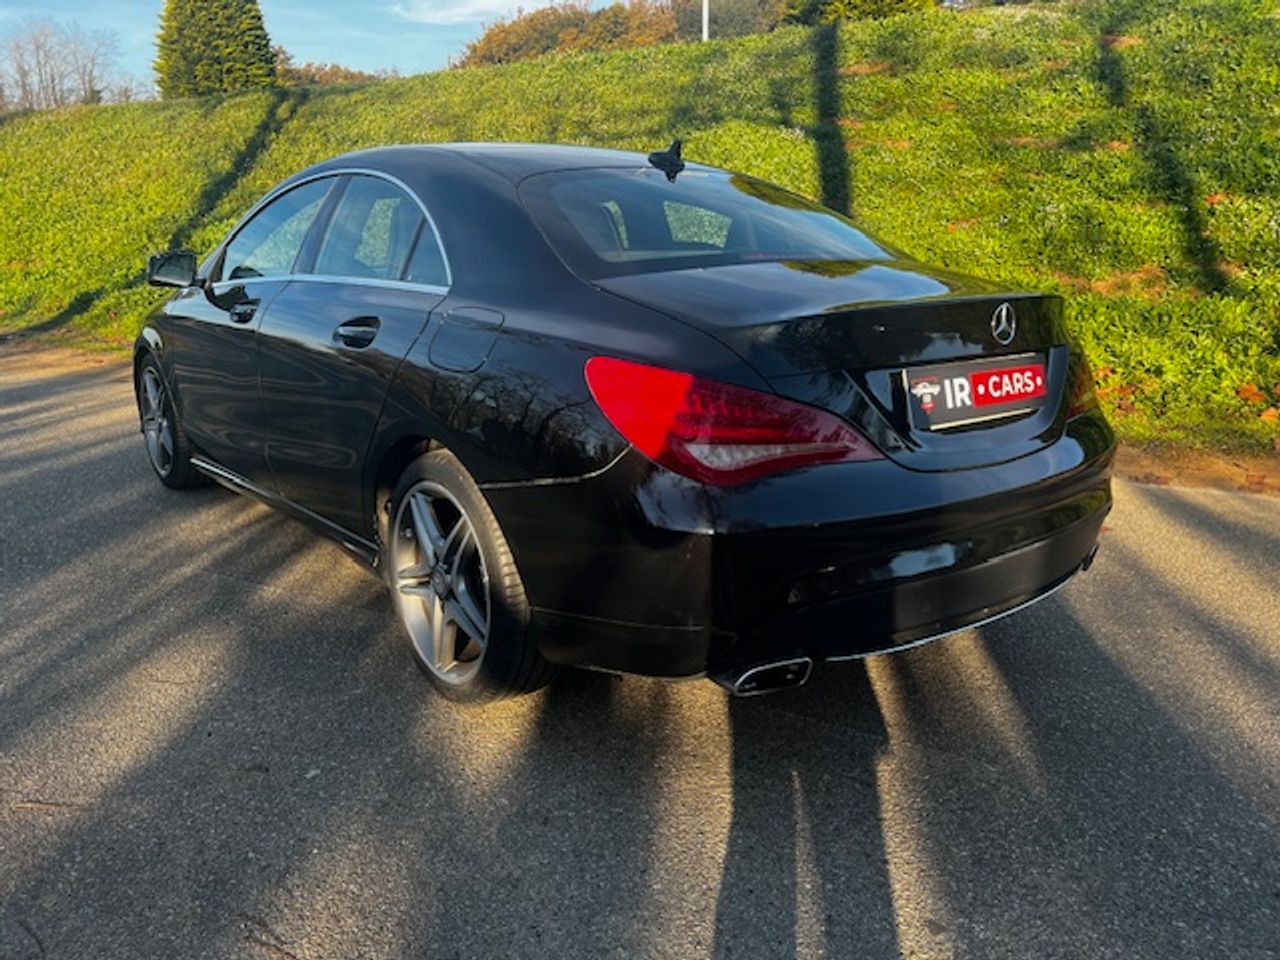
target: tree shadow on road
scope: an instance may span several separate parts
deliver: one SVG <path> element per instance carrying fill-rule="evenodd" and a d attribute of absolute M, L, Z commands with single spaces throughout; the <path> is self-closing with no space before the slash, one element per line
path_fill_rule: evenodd
<path fill-rule="evenodd" d="M 459 708 L 431 695 L 415 671 L 380 584 L 304 528 L 216 488 L 176 495 L 157 486 L 141 451 L 112 445 L 133 428 L 130 387 L 86 373 L 0 388 L 0 409 L 26 410 L 33 430 L 58 413 L 41 401 L 73 383 L 60 430 L 27 446 L 0 445 L 0 463 L 33 470 L 5 486 L 0 607 L 0 957 L 339 956 L 899 957 L 1265 956 L 1280 919 L 1280 819 L 1267 788 L 1269 740 L 1210 687 L 1234 659 L 1251 686 L 1238 692 L 1255 711 L 1280 698 L 1280 678 L 1237 656 L 1252 641 L 1222 609 L 1206 610 L 1114 543 L 1082 584 L 1016 618 L 906 654 L 824 669 L 798 692 L 732 702 L 716 687 L 572 673 L 538 696 L 481 709 Z M 77 418 L 109 388 L 121 411 Z M 66 442 L 94 447 L 85 464 L 56 457 Z"/>
<path fill-rule="evenodd" d="M 713 957 L 897 957 L 899 952 L 894 906 L 887 873 L 876 769 L 877 754 L 886 747 L 886 732 L 865 670 L 860 664 L 821 671 L 808 687 L 769 702 L 762 698 L 729 700 L 728 712 L 732 735 L 732 815 L 717 903 Z"/>

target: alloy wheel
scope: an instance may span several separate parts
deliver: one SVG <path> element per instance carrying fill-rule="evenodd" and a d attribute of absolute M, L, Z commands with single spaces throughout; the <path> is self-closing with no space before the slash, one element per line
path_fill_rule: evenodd
<path fill-rule="evenodd" d="M 456 498 L 438 483 L 424 480 L 410 489 L 401 502 L 392 531 L 391 559 L 395 602 L 420 661 L 442 682 L 463 685 L 479 670 L 489 639 L 491 616 L 489 576 L 475 528 Z"/>
<path fill-rule="evenodd" d="M 173 427 L 167 407 L 164 385 L 156 368 L 149 366 L 142 373 L 140 400 L 142 423 L 148 454 L 155 470 L 162 477 L 167 477 L 173 467 L 175 451 Z"/>

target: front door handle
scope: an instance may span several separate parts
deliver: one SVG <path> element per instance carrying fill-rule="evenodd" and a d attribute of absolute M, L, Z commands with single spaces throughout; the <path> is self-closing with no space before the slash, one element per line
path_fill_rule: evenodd
<path fill-rule="evenodd" d="M 376 317 L 359 317 L 342 324 L 336 328 L 333 335 L 335 342 L 356 349 L 361 349 L 370 345 L 377 335 L 380 325 L 380 320 Z"/>
<path fill-rule="evenodd" d="M 237 303 L 230 307 L 229 313 L 231 322 L 239 324 L 247 324 L 254 318 L 258 305 L 258 301 L 248 301 Z"/>

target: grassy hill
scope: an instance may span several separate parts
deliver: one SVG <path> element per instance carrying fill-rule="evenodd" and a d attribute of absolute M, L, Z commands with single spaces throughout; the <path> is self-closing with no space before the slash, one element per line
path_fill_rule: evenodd
<path fill-rule="evenodd" d="M 1090 3 L 926 13 L 835 28 L 791 28 L 740 40 L 548 58 L 505 67 L 450 71 L 365 86 L 176 103 L 84 108 L 13 118 L 0 127 L 0 331 L 57 329 L 109 343 L 126 343 L 159 295 L 141 284 L 140 266 L 152 250 L 185 245 L 205 252 L 260 193 L 305 164 L 351 149 L 384 143 L 450 140 L 535 140 L 651 149 L 681 134 L 687 156 L 764 176 L 854 213 L 872 232 L 927 261 L 1068 295 L 1071 323 L 1089 346 L 1118 427 L 1129 438 L 1257 447 L 1277 443 L 1280 400 L 1280 18 L 1270 0 L 1101 0 Z"/>

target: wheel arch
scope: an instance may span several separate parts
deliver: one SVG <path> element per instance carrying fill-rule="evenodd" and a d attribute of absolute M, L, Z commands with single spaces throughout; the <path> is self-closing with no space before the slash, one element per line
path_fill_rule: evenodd
<path fill-rule="evenodd" d="M 135 401 L 138 399 L 139 377 L 142 364 L 148 358 L 154 359 L 165 382 L 175 409 L 181 410 L 181 401 L 174 387 L 173 379 L 167 367 L 161 335 L 149 324 L 141 330 L 134 343 L 132 363 L 132 377 Z"/>
<path fill-rule="evenodd" d="M 366 513 L 372 520 L 372 526 L 379 544 L 385 543 L 388 521 L 387 513 L 391 494 L 399 478 L 409 464 L 423 455 L 444 447 L 439 441 L 423 433 L 409 433 L 398 438 L 381 448 L 375 457 L 371 458 L 370 480 L 366 487 Z"/>

